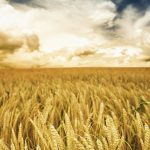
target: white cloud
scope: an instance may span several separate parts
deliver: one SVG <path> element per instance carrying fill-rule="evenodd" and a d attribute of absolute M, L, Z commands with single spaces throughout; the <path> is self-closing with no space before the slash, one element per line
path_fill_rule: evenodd
<path fill-rule="evenodd" d="M 117 15 L 115 4 L 109 0 L 90 0 L 84 1 L 78 0 L 74 1 L 70 0 L 53 0 L 50 4 L 49 0 L 45 0 L 41 1 L 37 0 L 33 0 L 31 4 L 43 6 L 43 8 L 37 7 L 31 7 L 30 5 L 14 4 L 12 5 L 4 0 L 0 0 L 0 29 L 4 32 L 17 36 L 32 35 L 36 34 L 39 38 L 39 52 L 27 52 L 26 47 L 22 47 L 22 50 L 8 56 L 2 61 L 5 63 L 10 63 L 14 65 L 18 62 L 24 66 L 32 66 L 36 65 L 47 66 L 57 66 L 61 65 L 66 66 L 90 65 L 97 66 L 102 66 L 108 65 L 117 66 L 123 58 L 121 65 L 134 65 L 138 62 L 134 59 L 139 59 L 149 54 L 148 50 L 150 47 L 150 36 L 149 32 L 150 28 L 147 24 L 150 24 L 149 17 L 150 19 L 150 13 L 149 9 L 142 17 L 141 13 L 132 7 L 127 7 L 121 16 L 121 17 L 114 21 Z M 68 59 L 76 49 L 85 49 L 88 47 L 93 47 L 98 51 L 94 55 L 83 58 L 75 57 L 70 60 Z M 61 50 L 65 48 L 65 52 Z M 130 60 L 134 60 L 135 64 Z M 112 30 L 116 27 L 115 31 Z"/>
<path fill-rule="evenodd" d="M 114 18 L 115 14 L 114 9 L 115 11 L 115 6 L 112 2 L 108 1 L 101 1 L 95 4 L 93 1 L 82 2 L 78 0 L 74 3 L 68 0 L 60 1 L 55 0 L 51 5 L 48 1 L 42 1 L 42 3 L 46 2 L 44 6 L 50 7 L 45 10 L 40 8 L 32 8 L 25 6 L 15 5 L 11 6 L 10 4 L 6 3 L 2 4 L 0 8 L 0 16 L 1 20 L 0 24 L 0 28 L 14 33 L 33 32 L 39 35 L 41 42 L 41 49 L 45 49 L 43 50 L 46 51 L 62 48 L 64 47 L 77 45 L 83 41 L 92 41 L 92 43 L 99 38 L 100 42 L 105 37 L 100 37 L 93 32 L 93 26 L 98 23 L 98 24 L 103 23 Z M 101 12 L 105 11 L 105 15 Z M 85 45 L 87 45 L 87 42 L 83 43 Z M 59 42 L 63 40 L 65 42 Z M 81 42 L 77 41 L 81 40 Z"/>
<path fill-rule="evenodd" d="M 90 17 L 94 23 L 95 24 L 99 24 L 97 25 L 103 24 L 107 22 L 111 25 L 112 21 L 116 15 L 116 8 L 115 4 L 110 1 L 105 1 L 101 2 L 102 3 L 96 5 L 95 8 Z"/>

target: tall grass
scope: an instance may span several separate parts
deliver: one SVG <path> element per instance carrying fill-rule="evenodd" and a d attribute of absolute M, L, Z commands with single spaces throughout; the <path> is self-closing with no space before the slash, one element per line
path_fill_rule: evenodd
<path fill-rule="evenodd" d="M 16 70 L 0 70 L 0 150 L 65 150 L 150 150 L 150 69 L 122 69 L 112 69 L 84 68 L 76 69 L 62 69 Z"/>

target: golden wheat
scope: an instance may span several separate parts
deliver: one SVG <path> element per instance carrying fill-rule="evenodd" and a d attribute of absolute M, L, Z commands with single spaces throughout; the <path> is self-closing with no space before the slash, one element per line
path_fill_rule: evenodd
<path fill-rule="evenodd" d="M 20 70 L 0 70 L 0 150 L 150 150 L 150 68 L 120 68 L 116 69 L 112 68 L 106 69 L 108 68 L 70 68 L 68 69 L 52 69 Z"/>

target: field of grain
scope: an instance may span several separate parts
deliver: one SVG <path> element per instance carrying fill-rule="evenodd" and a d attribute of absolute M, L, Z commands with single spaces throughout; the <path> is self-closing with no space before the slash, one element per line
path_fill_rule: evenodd
<path fill-rule="evenodd" d="M 150 150 L 150 69 L 146 68 L 138 68 L 134 69 L 124 68 L 120 68 L 116 69 L 112 68 L 75 68 L 73 69 L 55 69 L 5 70 L 0 70 L 0 150 L 83 150 Z"/>

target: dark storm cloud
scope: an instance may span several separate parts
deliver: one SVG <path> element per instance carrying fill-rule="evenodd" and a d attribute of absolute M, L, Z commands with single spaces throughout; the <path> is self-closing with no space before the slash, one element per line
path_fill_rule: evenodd
<path fill-rule="evenodd" d="M 136 8 L 140 10 L 140 11 L 144 11 L 145 13 L 145 11 L 150 5 L 150 1 L 148 0 L 111 0 L 116 4 L 118 12 L 121 12 L 126 9 L 127 6 L 131 5 Z"/>
<path fill-rule="evenodd" d="M 24 4 L 29 2 L 33 0 L 6 0 L 12 3 L 20 3 Z"/>
<path fill-rule="evenodd" d="M 43 4 L 40 3 L 36 0 L 7 0 L 11 5 L 16 4 L 20 4 L 27 5 L 31 7 L 36 8 L 36 7 L 39 8 L 45 8 L 43 9 L 47 8 L 44 3 L 43 1 Z"/>
<path fill-rule="evenodd" d="M 150 5 L 150 1 L 148 0 L 111 0 L 112 2 L 116 4 L 118 12 L 122 12 L 125 8 L 126 9 L 127 6 L 131 5 L 136 8 L 142 11 L 146 10 Z M 28 4 L 31 4 L 33 6 L 39 6 L 39 7 L 44 5 L 44 4 L 44 0 L 42 5 L 40 4 L 38 0 L 6 0 L 12 3 Z M 75 2 L 74 0 L 70 0 L 70 2 Z M 49 1 L 49 2 L 49 3 L 53 3 L 53 1 Z M 96 2 L 98 2 L 98 0 L 93 0 Z M 45 1 L 47 5 L 47 3 L 48 1 L 46 1 Z"/>

